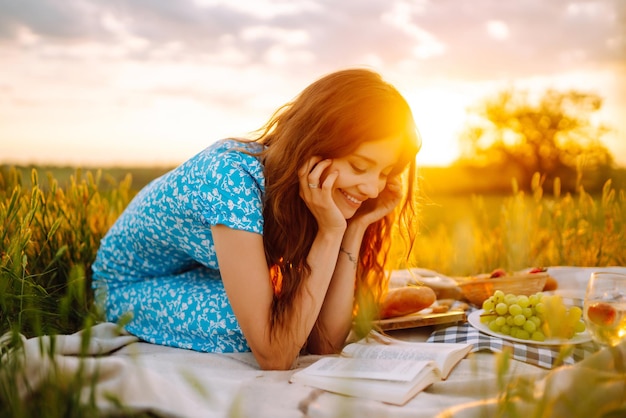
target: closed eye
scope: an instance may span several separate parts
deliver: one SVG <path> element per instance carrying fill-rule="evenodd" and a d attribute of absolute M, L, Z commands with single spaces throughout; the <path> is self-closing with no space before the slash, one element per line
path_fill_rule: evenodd
<path fill-rule="evenodd" d="M 362 174 L 366 172 L 367 170 L 367 168 L 362 168 L 356 165 L 351 163 L 351 167 L 355 173 Z"/>

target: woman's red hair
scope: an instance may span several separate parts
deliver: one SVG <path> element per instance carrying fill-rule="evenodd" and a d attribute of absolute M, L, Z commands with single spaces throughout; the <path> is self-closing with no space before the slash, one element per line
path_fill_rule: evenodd
<path fill-rule="evenodd" d="M 388 284 L 385 272 L 394 226 L 410 235 L 412 228 L 411 219 L 414 214 L 415 156 L 420 147 L 420 141 L 409 105 L 398 91 L 374 72 L 364 69 L 348 69 L 329 74 L 308 86 L 291 102 L 280 108 L 262 129 L 255 140 L 266 145 L 261 155 L 264 166 L 266 194 L 264 205 L 264 244 L 266 257 L 277 290 L 273 301 L 271 327 L 282 326 L 286 317 L 291 314 L 292 303 L 303 281 L 310 272 L 306 259 L 317 231 L 317 222 L 299 195 L 298 170 L 312 157 L 337 158 L 349 155 L 365 142 L 401 135 L 404 143 L 402 156 L 392 174 L 402 174 L 405 194 L 403 201 L 394 212 L 367 228 L 360 250 L 357 277 L 355 313 L 361 320 L 356 323 L 368 325 Z"/>

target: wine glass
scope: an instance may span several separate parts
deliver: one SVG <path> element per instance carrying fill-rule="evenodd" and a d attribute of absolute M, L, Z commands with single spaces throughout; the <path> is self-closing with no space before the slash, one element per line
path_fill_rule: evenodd
<path fill-rule="evenodd" d="M 626 274 L 607 272 L 593 272 L 590 277 L 585 294 L 583 313 L 586 325 L 594 341 L 603 346 L 615 346 L 626 338 Z"/>

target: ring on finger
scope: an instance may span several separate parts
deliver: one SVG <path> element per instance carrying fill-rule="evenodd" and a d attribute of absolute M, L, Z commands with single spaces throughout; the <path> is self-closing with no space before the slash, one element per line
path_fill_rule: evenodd
<path fill-rule="evenodd" d="M 308 187 L 312 189 L 319 188 L 319 184 L 316 184 L 310 183 L 309 182 Z"/>

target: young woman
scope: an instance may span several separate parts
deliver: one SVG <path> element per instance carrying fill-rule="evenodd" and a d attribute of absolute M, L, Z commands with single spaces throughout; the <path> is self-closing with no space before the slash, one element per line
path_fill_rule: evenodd
<path fill-rule="evenodd" d="M 93 269 L 95 295 L 109 321 L 125 321 L 126 330 L 148 342 L 211 352 L 251 351 L 262 369 L 289 369 L 302 349 L 312 353 L 334 353 L 341 349 L 356 317 L 362 324 L 374 316 L 386 286 L 385 268 L 392 235 L 396 230 L 408 231 L 413 208 L 415 158 L 420 142 L 409 106 L 398 91 L 375 73 L 364 69 L 348 69 L 329 74 L 307 87 L 294 101 L 280 108 L 253 140 L 231 139 L 220 140 L 172 171 L 155 180 L 138 193 L 102 241 Z"/>

